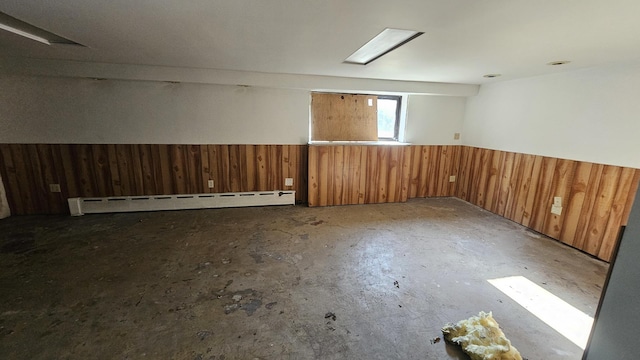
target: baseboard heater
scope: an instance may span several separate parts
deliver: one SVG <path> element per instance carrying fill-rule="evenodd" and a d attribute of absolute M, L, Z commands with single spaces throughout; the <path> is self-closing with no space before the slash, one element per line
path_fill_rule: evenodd
<path fill-rule="evenodd" d="M 204 194 L 162 195 L 146 196 L 132 196 L 85 198 L 69 198 L 68 202 L 71 215 L 76 216 L 93 213 L 133 212 L 171 210 L 218 208 L 277 205 L 295 205 L 295 191 L 263 191 L 260 192 L 214 193 Z"/>

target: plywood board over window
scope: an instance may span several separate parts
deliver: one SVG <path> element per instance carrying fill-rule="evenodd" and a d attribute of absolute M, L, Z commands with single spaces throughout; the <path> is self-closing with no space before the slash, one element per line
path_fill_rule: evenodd
<path fill-rule="evenodd" d="M 311 119 L 311 136 L 313 141 L 378 141 L 377 120 L 377 97 L 369 95 L 334 94 L 326 93 L 312 93 Z"/>

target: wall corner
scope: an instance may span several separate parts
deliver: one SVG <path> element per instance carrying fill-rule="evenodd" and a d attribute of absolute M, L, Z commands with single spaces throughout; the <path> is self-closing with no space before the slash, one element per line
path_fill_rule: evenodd
<path fill-rule="evenodd" d="M 6 195 L 5 189 L 2 181 L 2 177 L 0 175 L 0 219 L 2 219 L 10 216 L 11 215 L 9 206 Z"/>

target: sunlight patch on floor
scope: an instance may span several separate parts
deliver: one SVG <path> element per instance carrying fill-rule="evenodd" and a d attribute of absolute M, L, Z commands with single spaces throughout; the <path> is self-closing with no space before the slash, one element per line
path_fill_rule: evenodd
<path fill-rule="evenodd" d="M 522 306 L 538 318 L 571 341 L 582 349 L 585 349 L 594 319 L 523 276 L 508 277 L 486 280 L 491 284 Z"/>

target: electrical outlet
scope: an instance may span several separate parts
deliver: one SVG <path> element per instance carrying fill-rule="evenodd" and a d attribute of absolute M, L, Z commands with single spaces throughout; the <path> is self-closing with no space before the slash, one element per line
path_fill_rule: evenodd
<path fill-rule="evenodd" d="M 285 186 L 293 186 L 293 178 L 285 178 Z"/>
<path fill-rule="evenodd" d="M 557 196 L 555 197 L 554 198 L 553 205 L 557 207 L 562 207 L 562 198 Z"/>
<path fill-rule="evenodd" d="M 208 187 L 210 188 L 214 188 L 214 180 L 208 180 Z"/>
<path fill-rule="evenodd" d="M 551 213 L 557 215 L 561 215 L 562 211 L 562 207 L 560 206 L 552 205 L 551 209 Z"/>
<path fill-rule="evenodd" d="M 459 140 L 460 138 L 460 133 L 454 133 L 454 140 Z"/>
<path fill-rule="evenodd" d="M 456 181 L 456 177 L 455 175 L 451 175 L 449 178 L 449 182 L 451 182 L 452 183 Z"/>
<path fill-rule="evenodd" d="M 61 189 L 60 184 L 49 184 L 50 192 L 55 193 L 60 193 L 61 191 Z"/>

